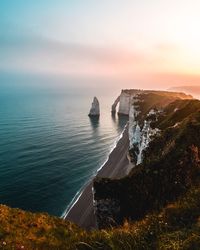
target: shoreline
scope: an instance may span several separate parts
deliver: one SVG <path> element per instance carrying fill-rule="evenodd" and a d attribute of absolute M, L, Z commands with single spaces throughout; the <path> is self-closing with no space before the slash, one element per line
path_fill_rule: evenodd
<path fill-rule="evenodd" d="M 97 176 L 99 171 L 101 171 L 102 168 L 104 168 L 105 164 L 108 162 L 110 154 L 115 150 L 119 141 L 122 137 L 125 131 L 127 126 L 128 126 L 128 123 L 127 123 L 124 128 L 123 130 L 117 139 L 113 144 L 113 145 L 110 150 L 106 159 L 90 178 L 75 195 L 72 200 L 67 207 L 61 216 L 61 218 L 66 219 L 67 216 L 70 211 L 73 207 L 78 201 L 80 197 L 84 191 L 85 189 L 92 180 Z"/>
<path fill-rule="evenodd" d="M 95 177 L 118 178 L 125 177 L 133 166 L 129 161 L 127 155 L 129 147 L 128 124 L 128 122 L 118 139 L 117 139 L 109 153 L 107 158 L 105 161 L 96 172 L 94 176 L 90 179 L 76 195 L 66 209 L 61 218 L 69 220 L 86 229 L 96 229 L 97 227 L 94 213 L 93 200 L 93 181 Z"/>

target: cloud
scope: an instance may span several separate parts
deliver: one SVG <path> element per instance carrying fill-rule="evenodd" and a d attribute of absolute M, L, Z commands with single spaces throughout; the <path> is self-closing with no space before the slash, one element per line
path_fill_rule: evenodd
<path fill-rule="evenodd" d="M 105 77 L 115 79 L 123 79 L 127 81 L 132 82 L 138 87 L 143 87 L 154 86 L 161 89 L 172 86 L 196 84 L 200 82 L 200 77 L 187 74 L 182 74 L 177 66 L 178 64 L 177 59 L 181 49 L 175 44 L 163 42 L 157 44 L 143 50 L 137 48 L 133 44 L 132 48 L 112 47 L 101 47 L 83 44 L 79 44 L 66 42 L 61 42 L 34 35 L 22 35 L 11 33 L 6 35 L 0 32 L 0 52 L 1 56 L 0 65 L 0 70 L 19 72 L 42 73 L 48 74 L 65 75 L 75 77 Z"/>
<path fill-rule="evenodd" d="M 163 42 L 159 43 L 154 46 L 155 50 L 156 50 L 163 53 L 163 52 L 166 53 L 164 52 L 171 53 L 180 51 L 180 46 L 176 45 L 178 44 L 167 42 Z"/>
<path fill-rule="evenodd" d="M 45 71 L 67 74 L 105 74 L 105 75 L 125 73 L 128 71 L 136 70 L 140 64 L 143 64 L 145 60 L 145 56 L 141 53 L 134 51 L 129 51 L 124 49 L 114 48 L 107 48 L 91 46 L 82 44 L 68 43 L 63 43 L 40 37 L 28 37 L 24 36 L 18 37 L 13 36 L 9 37 L 0 36 L 0 49 L 1 57 L 0 68 L 14 69 L 21 70 L 40 71 L 38 72 Z"/>

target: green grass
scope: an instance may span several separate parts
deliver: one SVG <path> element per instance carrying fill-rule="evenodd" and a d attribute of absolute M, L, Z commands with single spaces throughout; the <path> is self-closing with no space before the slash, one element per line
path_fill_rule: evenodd
<path fill-rule="evenodd" d="M 22 246 L 26 249 L 62 249 L 88 249 L 119 250 L 136 249 L 140 250 L 155 249 L 171 250 L 180 249 L 187 250 L 200 249 L 200 186 L 193 186 L 186 194 L 182 196 L 175 202 L 168 205 L 158 212 L 154 212 L 147 215 L 141 220 L 134 222 L 125 221 L 123 225 L 116 228 L 87 232 L 79 228 L 73 224 L 55 217 L 51 217 L 46 214 L 35 214 L 16 209 L 12 209 L 5 206 L 0 206 L 0 249 L 23 249 Z"/>

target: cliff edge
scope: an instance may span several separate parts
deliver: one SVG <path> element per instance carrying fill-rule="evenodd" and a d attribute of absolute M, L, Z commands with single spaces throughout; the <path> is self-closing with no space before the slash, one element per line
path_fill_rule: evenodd
<path fill-rule="evenodd" d="M 170 102 L 177 99 L 193 99 L 193 97 L 182 92 L 163 91 L 149 90 L 131 89 L 123 89 L 120 94 L 120 95 L 115 101 L 112 106 L 111 110 L 112 112 L 116 112 L 117 105 L 119 104 L 118 113 L 120 115 L 129 115 L 130 107 L 131 109 L 132 100 L 135 96 L 140 95 L 151 94 L 156 94 L 163 97 L 166 101 L 167 99 L 169 103 Z"/>
<path fill-rule="evenodd" d="M 169 203 L 175 200 L 198 182 L 200 171 L 200 100 L 176 98 L 173 102 L 174 96 L 163 95 L 162 93 L 148 93 L 142 93 L 135 95 L 132 101 L 129 116 L 129 121 L 130 157 L 135 166 L 132 170 L 129 175 L 121 179 L 116 180 L 105 178 L 97 178 L 94 183 L 96 214 L 99 227 L 103 228 L 109 225 L 117 225 L 121 224 L 126 220 L 139 220 L 152 211 L 158 210 Z M 113 204 L 117 205 L 113 211 Z"/>

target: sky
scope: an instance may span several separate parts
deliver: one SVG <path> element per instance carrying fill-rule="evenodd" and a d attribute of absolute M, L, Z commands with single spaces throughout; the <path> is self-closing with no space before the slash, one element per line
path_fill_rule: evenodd
<path fill-rule="evenodd" d="M 126 82 L 133 82 L 137 87 L 146 88 L 164 88 L 185 85 L 200 85 L 200 33 L 199 29 L 200 19 L 200 0 L 142 0 L 138 1 L 133 0 L 24 0 L 0 0 L 0 72 L 13 72 L 33 74 L 43 74 L 76 77 L 119 80 Z"/>

